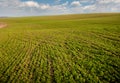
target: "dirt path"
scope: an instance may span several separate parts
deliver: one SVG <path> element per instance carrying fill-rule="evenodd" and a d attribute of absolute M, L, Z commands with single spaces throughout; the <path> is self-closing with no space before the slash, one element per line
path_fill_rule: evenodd
<path fill-rule="evenodd" d="M 0 28 L 4 28 L 8 25 L 6 23 L 0 23 Z"/>

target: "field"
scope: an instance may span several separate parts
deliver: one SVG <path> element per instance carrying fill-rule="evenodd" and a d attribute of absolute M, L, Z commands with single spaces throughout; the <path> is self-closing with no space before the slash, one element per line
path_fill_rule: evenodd
<path fill-rule="evenodd" d="M 120 83 L 120 13 L 107 13 L 105 14 L 83 14 L 69 15 L 51 16 L 47 16 L 39 17 L 41 16 L 31 17 L 24 17 L 4 18 L 0 18 L 0 22 L 6 24 L 5 28 L 0 28 L 0 83 L 112 83 Z"/>

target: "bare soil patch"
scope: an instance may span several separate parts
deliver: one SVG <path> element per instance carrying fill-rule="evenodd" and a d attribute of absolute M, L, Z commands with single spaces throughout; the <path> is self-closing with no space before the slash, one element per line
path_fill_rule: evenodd
<path fill-rule="evenodd" d="M 8 25 L 6 23 L 0 23 L 0 28 L 4 28 Z"/>

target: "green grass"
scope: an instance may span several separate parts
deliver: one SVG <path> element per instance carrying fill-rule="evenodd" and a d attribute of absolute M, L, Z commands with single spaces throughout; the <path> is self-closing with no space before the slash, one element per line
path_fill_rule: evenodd
<path fill-rule="evenodd" d="M 33 17 L 8 18 L 1 18 L 0 21 L 1 22 L 7 23 L 7 28 L 0 28 L 0 83 L 55 83 L 109 83 L 111 82 L 116 83 L 120 83 L 120 13 L 112 14 L 95 14 L 67 15 L 55 16 Z"/>

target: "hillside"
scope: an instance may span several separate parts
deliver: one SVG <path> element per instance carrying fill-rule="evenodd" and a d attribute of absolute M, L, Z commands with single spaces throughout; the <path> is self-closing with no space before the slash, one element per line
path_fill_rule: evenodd
<path fill-rule="evenodd" d="M 37 83 L 64 83 L 101 83 L 109 83 L 111 82 L 116 83 L 120 83 L 120 13 L 107 13 L 105 14 L 82 14 L 70 15 L 48 16 L 25 17 L 4 18 L 0 18 L 0 23 L 7 25 L 0 29 L 0 83 Z"/>

